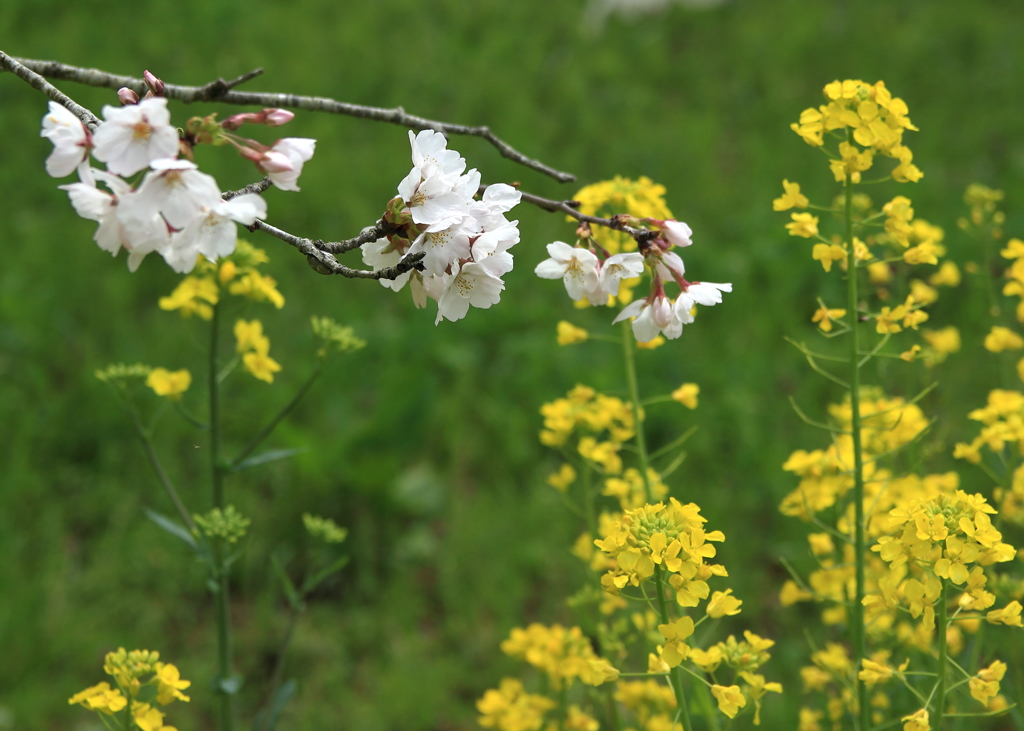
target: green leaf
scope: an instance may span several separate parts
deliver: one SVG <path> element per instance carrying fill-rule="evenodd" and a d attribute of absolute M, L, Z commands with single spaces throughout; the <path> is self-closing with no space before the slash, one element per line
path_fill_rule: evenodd
<path fill-rule="evenodd" d="M 146 512 L 147 517 L 157 525 L 169 533 L 179 538 L 191 547 L 196 553 L 200 553 L 199 547 L 195 539 L 189 531 L 183 526 L 167 517 L 148 509 L 144 512 Z"/>
<path fill-rule="evenodd" d="M 302 600 L 292 581 L 288 576 L 280 560 L 276 554 L 271 554 L 271 562 L 274 570 L 281 582 L 288 601 L 292 608 L 298 611 L 302 611 Z"/>
<path fill-rule="evenodd" d="M 308 451 L 308 447 L 301 448 L 272 450 L 246 459 L 231 467 L 231 472 L 237 472 L 247 468 L 264 464 L 293 456 Z"/>
<path fill-rule="evenodd" d="M 345 567 L 349 561 L 349 556 L 342 556 L 327 567 L 307 578 L 302 587 L 301 593 L 304 596 L 314 589 L 325 580 Z"/>
<path fill-rule="evenodd" d="M 281 685 L 274 694 L 267 709 L 259 714 L 254 725 L 254 731 L 274 731 L 280 716 L 287 704 L 295 694 L 298 685 L 294 679 L 290 679 Z"/>

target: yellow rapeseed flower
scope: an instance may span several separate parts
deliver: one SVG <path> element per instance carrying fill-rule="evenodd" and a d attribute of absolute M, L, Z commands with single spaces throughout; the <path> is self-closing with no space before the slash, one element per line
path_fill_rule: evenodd
<path fill-rule="evenodd" d="M 547 483 L 559 491 L 564 493 L 572 483 L 576 480 L 577 474 L 575 469 L 569 463 L 563 463 L 559 471 L 549 475 L 547 479 Z"/>
<path fill-rule="evenodd" d="M 834 261 L 845 261 L 847 258 L 847 252 L 842 246 L 835 244 L 830 244 L 821 243 L 813 245 L 812 254 L 812 258 L 821 262 L 823 268 L 826 272 L 830 271 Z"/>
<path fill-rule="evenodd" d="M 838 320 L 846 315 L 846 309 L 832 308 L 822 305 L 812 316 L 812 323 L 818 323 L 818 327 L 824 332 L 830 332 L 833 328 L 832 320 Z"/>
<path fill-rule="evenodd" d="M 258 320 L 247 321 L 240 319 L 235 322 L 234 331 L 236 342 L 236 352 L 241 354 L 252 350 L 265 352 L 269 350 L 269 340 L 264 336 L 262 323 Z"/>
<path fill-rule="evenodd" d="M 666 343 L 666 340 L 663 336 L 659 335 L 649 341 L 644 342 L 640 341 L 636 342 L 636 347 L 639 349 L 645 349 L 652 350 L 657 348 Z"/>
<path fill-rule="evenodd" d="M 691 410 L 697 408 L 698 404 L 698 396 L 700 392 L 700 386 L 694 383 L 684 383 L 671 394 L 672 399 L 682 404 Z"/>
<path fill-rule="evenodd" d="M 557 325 L 557 343 L 562 346 L 580 343 L 585 341 L 589 338 L 589 334 L 587 330 L 575 326 L 567 321 L 562 320 Z"/>
<path fill-rule="evenodd" d="M 929 278 L 929 283 L 933 286 L 942 286 L 955 287 L 959 285 L 962 277 L 958 267 L 953 261 L 945 260 L 941 265 L 938 271 Z"/>
<path fill-rule="evenodd" d="M 903 731 L 930 731 L 929 716 L 929 712 L 925 709 L 921 709 L 915 713 L 901 718 L 904 723 Z"/>
<path fill-rule="evenodd" d="M 1024 339 L 1019 335 L 1008 328 L 1000 326 L 993 326 L 990 332 L 986 337 L 984 343 L 984 347 L 991 352 L 996 353 L 1006 350 L 1018 350 L 1024 347 Z"/>
<path fill-rule="evenodd" d="M 272 384 L 274 378 L 273 374 L 281 371 L 282 367 L 265 352 L 255 351 L 244 354 L 242 360 L 246 368 L 252 375 L 258 379 Z"/>
<path fill-rule="evenodd" d="M 806 208 L 809 204 L 809 200 L 800 191 L 800 187 L 799 183 L 791 183 L 787 180 L 783 180 L 784 194 L 773 201 L 773 209 L 776 211 L 784 211 L 793 208 Z"/>
<path fill-rule="evenodd" d="M 706 607 L 706 611 L 707 615 L 713 618 L 719 618 L 725 616 L 733 616 L 740 613 L 742 601 L 732 596 L 732 589 L 714 592 Z"/>
<path fill-rule="evenodd" d="M 255 270 L 249 270 L 236 281 L 229 285 L 229 290 L 231 294 L 245 297 L 255 301 L 268 301 L 279 310 L 284 306 L 285 300 L 276 287 L 276 281 L 272 278 L 261 274 Z"/>
<path fill-rule="evenodd" d="M 969 686 L 972 697 L 987 706 L 990 699 L 998 695 L 1000 688 L 1000 682 L 1004 677 L 1007 667 L 1005 663 L 995 660 L 986 668 L 979 671 L 976 676 L 970 679 Z"/>
<path fill-rule="evenodd" d="M 212 305 L 218 304 L 219 296 L 219 289 L 216 283 L 209 277 L 186 276 L 172 292 L 170 296 L 160 298 L 157 305 L 165 311 L 180 310 L 183 317 L 190 317 L 193 313 L 206 320 L 210 320 L 213 314 Z"/>
<path fill-rule="evenodd" d="M 717 699 L 719 708 L 726 715 L 730 718 L 734 718 L 740 709 L 746 705 L 746 699 L 737 685 L 728 686 L 728 687 L 715 684 L 711 688 L 712 695 Z"/>
<path fill-rule="evenodd" d="M 815 237 L 818 233 L 818 218 L 809 213 L 793 213 L 791 216 L 792 222 L 785 225 L 791 236 L 798 236 L 808 238 Z"/>
<path fill-rule="evenodd" d="M 148 374 L 146 384 L 159 396 L 165 396 L 175 400 L 180 399 L 181 394 L 189 389 L 191 382 L 191 373 L 186 369 L 171 372 L 163 368 L 154 368 Z"/>
<path fill-rule="evenodd" d="M 127 706 L 127 700 L 119 689 L 114 689 L 106 682 L 101 682 L 74 695 L 67 701 L 71 705 L 80 704 L 87 709 L 105 713 L 109 715 L 119 712 Z"/>
<path fill-rule="evenodd" d="M 989 623 L 996 624 L 1003 624 L 1008 626 L 1023 627 L 1021 618 L 1022 606 L 1019 601 L 1014 600 L 1001 609 L 988 612 L 986 618 Z"/>

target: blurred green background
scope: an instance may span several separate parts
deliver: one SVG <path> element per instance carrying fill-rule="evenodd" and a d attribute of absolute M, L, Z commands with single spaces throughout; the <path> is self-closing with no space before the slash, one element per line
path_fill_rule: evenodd
<path fill-rule="evenodd" d="M 92 0 L 4 0 L 0 7 L 0 46 L 5 52 L 136 75 L 148 68 L 169 82 L 198 84 L 265 66 L 266 74 L 244 88 L 320 95 L 462 123 L 486 124 L 523 152 L 578 175 L 580 185 L 614 176 L 648 176 L 668 187 L 667 203 L 696 233 L 686 263 L 696 278 L 735 283 L 735 292 L 665 348 L 638 354 L 644 395 L 664 394 L 687 380 L 702 386 L 699 410 L 652 406 L 650 428 L 655 445 L 696 423 L 688 460 L 670 481 L 673 495 L 697 503 L 728 539 L 719 553 L 745 610 L 732 624 L 781 640 L 766 674 L 787 684 L 785 696 L 767 700 L 765 728 L 793 727 L 800 698 L 798 669 L 808 653 L 802 630 L 814 609 L 779 610 L 780 555 L 803 556 L 805 527 L 775 510 L 795 481 L 779 467 L 793 449 L 824 446 L 823 437 L 793 415 L 788 395 L 816 414 L 838 396 L 782 338 L 815 338 L 809 319 L 819 292 L 838 300 L 839 278 L 824 280 L 807 241 L 788 238 L 771 204 L 785 176 L 824 203 L 834 190 L 826 164 L 787 128 L 834 78 L 881 79 L 907 102 L 919 131 L 907 138 L 925 178 L 915 186 L 881 186 L 877 198 L 906 193 L 920 216 L 946 228 L 951 258 L 961 263 L 981 257 L 955 227 L 965 186 L 976 180 L 1007 191 L 1007 233 L 1024 233 L 1024 19 L 1018 2 L 735 0 L 699 10 L 675 5 L 650 18 L 611 18 L 602 31 L 583 30 L 584 2 L 248 0 Z M 524 207 L 517 210 L 523 236 L 501 305 L 434 328 L 433 314 L 376 284 L 317 276 L 282 242 L 255 234 L 288 301 L 282 312 L 254 304 L 247 313 L 262 319 L 284 370 L 271 387 L 240 375 L 227 387 L 228 445 L 236 447 L 291 394 L 313 365 L 309 316 L 330 314 L 370 341 L 367 349 L 338 363 L 268 442 L 269 447 L 309 447 L 307 454 L 229 479 L 229 500 L 254 519 L 248 552 L 237 568 L 234 594 L 243 719 L 259 704 L 286 621 L 285 603 L 268 569 L 271 550 L 304 546 L 300 515 L 309 510 L 349 527 L 351 566 L 316 595 L 299 629 L 288 669 L 300 686 L 282 729 L 474 729 L 476 697 L 520 667 L 497 650 L 510 628 L 531 621 L 574 623 L 564 600 L 583 576 L 568 547 L 580 528 L 543 481 L 558 459 L 537 442 L 538 407 L 580 382 L 621 393 L 620 351 L 608 344 L 557 348 L 553 328 L 561 318 L 602 332 L 612 313 L 574 310 L 562 287 L 531 275 L 548 242 L 573 236 L 562 218 Z M 121 409 L 92 371 L 111 362 L 141 362 L 202 373 L 203 325 L 155 307 L 179 278 L 154 256 L 135 275 L 94 247 L 92 223 L 78 218 L 42 167 L 51 144 L 37 137 L 46 99 L 9 73 L 0 75 L 0 239 L 5 255 L 0 274 L 0 730 L 88 728 L 93 719 L 64 699 L 100 679 L 102 655 L 117 646 L 157 648 L 193 682 L 193 703 L 174 707 L 168 720 L 180 729 L 212 728 L 212 603 L 200 568 L 178 542 L 144 518 L 145 508 L 171 513 Z M 376 219 L 410 164 L 405 129 L 360 120 L 301 113 L 285 132 L 319 139 L 298 193 L 267 192 L 270 222 L 313 238 L 347 238 Z M 965 416 L 1008 371 L 979 345 L 990 324 L 982 285 L 967 281 L 931 307 L 931 324 L 960 326 L 965 348 L 934 371 L 941 387 L 923 404 L 937 418 L 930 470 L 960 469 L 966 488 L 989 489 L 983 477 L 948 458 L 953 443 L 975 433 Z M 159 451 L 196 512 L 209 506 L 204 438 L 170 412 L 159 426 Z M 450 141 L 489 182 L 516 180 L 537 194 L 568 198 L 577 190 L 512 164 L 479 139 Z M 225 149 L 204 150 L 197 161 L 228 189 L 256 180 L 255 170 Z M 921 366 L 897 365 L 868 374 L 896 395 L 911 395 L 929 378 Z M 115 101 L 112 92 L 56 83 L 93 110 Z M 238 111 L 214 105 L 171 106 L 180 125 L 189 114 Z M 200 379 L 184 402 L 202 412 Z"/>

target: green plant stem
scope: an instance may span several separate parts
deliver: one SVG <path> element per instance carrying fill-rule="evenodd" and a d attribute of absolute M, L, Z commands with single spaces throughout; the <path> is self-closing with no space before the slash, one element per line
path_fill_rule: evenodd
<path fill-rule="evenodd" d="M 323 364 L 321 360 L 305 382 L 301 386 L 289 402 L 285 404 L 282 408 L 260 432 L 256 434 L 231 463 L 230 469 L 234 469 L 259 446 L 262 442 L 300 401 L 323 371 Z"/>
<path fill-rule="evenodd" d="M 938 613 L 936 625 L 938 648 L 938 676 L 935 697 L 935 704 L 932 725 L 933 731 L 941 731 L 945 705 L 946 681 L 947 649 L 947 642 L 946 635 L 949 622 L 947 608 L 947 582 L 941 578 L 942 588 L 938 601 Z"/>
<path fill-rule="evenodd" d="M 217 690 L 220 697 L 220 731 L 234 731 L 234 688 L 229 685 L 233 680 L 233 670 L 228 569 L 224 565 L 223 547 L 220 541 L 216 541 L 214 555 L 217 587 L 215 602 L 217 638 L 218 676 Z M 212 500 L 215 508 L 224 509 L 222 449 L 220 402 L 218 370 L 219 324 L 219 303 L 213 306 L 209 356 L 209 410 Z"/>
<path fill-rule="evenodd" d="M 635 423 L 635 435 L 643 480 L 648 504 L 654 502 L 653 494 L 648 473 L 648 458 L 646 442 L 642 422 L 639 389 L 635 363 L 634 346 L 634 338 L 629 321 L 622 324 L 622 340 L 627 382 Z"/>
<path fill-rule="evenodd" d="M 669 678 L 677 702 L 677 706 L 682 715 L 683 727 L 684 731 L 690 731 L 691 727 L 687 703 L 685 697 L 679 667 L 671 668 Z M 658 609 L 662 624 L 668 624 L 672 621 L 669 616 L 663 588 L 662 569 L 661 565 L 655 565 L 655 575 L 654 573 Z"/>
<path fill-rule="evenodd" d="M 850 334 L 850 378 L 849 383 L 852 419 L 851 427 L 854 457 L 854 482 L 853 497 L 855 512 L 855 526 L 854 547 L 856 564 L 855 577 L 855 595 L 851 615 L 855 678 L 861 731 L 867 731 L 870 727 L 870 710 L 868 706 L 867 687 L 857 676 L 866 653 L 866 632 L 864 618 L 863 600 L 865 593 L 865 549 L 863 456 L 861 439 L 860 380 L 858 310 L 858 290 L 857 263 L 853 232 L 853 182 L 848 172 L 846 178 L 844 216 L 848 249 L 847 268 L 848 284 L 847 288 L 848 310 L 851 319 Z"/>
<path fill-rule="evenodd" d="M 144 430 L 134 409 L 129 406 L 128 409 L 132 422 L 141 441 L 148 459 L 157 476 L 180 516 L 190 532 L 194 532 L 197 528 L 157 456 L 148 433 Z"/>

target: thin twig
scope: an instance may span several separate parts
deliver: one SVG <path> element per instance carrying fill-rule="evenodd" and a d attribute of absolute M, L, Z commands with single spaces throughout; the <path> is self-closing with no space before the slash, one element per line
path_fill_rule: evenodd
<path fill-rule="evenodd" d="M 580 213 L 577 209 L 580 205 L 580 201 L 570 200 L 554 200 L 520 191 L 522 202 L 530 204 L 550 212 L 558 212 L 563 213 L 581 222 L 604 227 L 629 234 L 639 243 L 655 238 L 660 232 L 628 226 L 616 217 L 610 218 L 601 218 Z M 477 191 L 481 194 L 489 187 L 483 184 Z"/>
<path fill-rule="evenodd" d="M 252 226 L 246 227 L 251 231 L 261 230 L 274 236 L 291 245 L 306 255 L 311 267 L 323 274 L 337 274 L 348 278 L 383 279 L 393 280 L 405 273 L 413 270 L 422 271 L 422 260 L 426 253 L 421 252 L 407 256 L 395 266 L 373 271 L 349 268 L 339 263 L 330 252 L 320 250 L 312 239 L 295 236 L 257 219 Z"/>
<path fill-rule="evenodd" d="M 51 84 L 41 75 L 22 64 L 17 60 L 0 51 L 0 70 L 8 70 L 67 109 L 80 119 L 89 130 L 93 130 L 100 124 L 100 120 L 92 112 L 78 104 Z"/>
<path fill-rule="evenodd" d="M 226 201 L 239 196 L 247 194 L 261 194 L 271 187 L 272 183 L 269 177 L 264 177 L 263 179 L 254 183 L 248 185 L 241 189 L 233 191 L 229 191 L 222 194 L 221 198 Z"/>
<path fill-rule="evenodd" d="M 241 105 L 290 108 L 339 114 L 390 123 L 416 130 L 432 129 L 448 136 L 457 135 L 481 137 L 491 143 L 501 155 L 517 163 L 547 175 L 561 182 L 571 182 L 576 179 L 572 174 L 560 171 L 524 155 L 498 137 L 486 126 L 471 126 L 447 123 L 409 114 L 401 107 L 390 109 L 353 104 L 328 98 L 288 94 L 232 91 L 231 87 L 251 78 L 256 71 L 230 82 L 220 79 L 202 86 L 190 86 L 165 83 L 164 95 L 168 98 L 187 103 L 209 101 Z M 57 62 L 18 58 L 21 66 L 43 76 L 67 80 L 91 86 L 115 89 L 127 86 L 141 95 L 148 89 L 144 79 L 108 73 L 100 70 L 77 67 Z"/>

